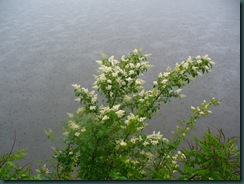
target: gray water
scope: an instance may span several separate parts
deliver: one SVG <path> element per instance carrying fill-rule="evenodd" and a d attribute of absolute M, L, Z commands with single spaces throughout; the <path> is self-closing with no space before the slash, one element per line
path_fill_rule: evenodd
<path fill-rule="evenodd" d="M 208 117 L 200 120 L 192 134 L 202 136 L 202 132 L 207 130 L 208 125 L 214 132 L 221 127 L 228 137 L 240 135 L 240 2 L 236 0 L 149 0 L 123 0 L 119 1 L 103 0 L 0 0 L 0 153 L 7 153 L 11 148 L 14 136 L 14 129 L 17 133 L 15 149 L 27 147 L 29 155 L 26 161 L 44 160 L 48 158 L 52 152 L 51 147 L 55 144 L 49 142 L 44 135 L 44 129 L 52 128 L 56 134 L 60 136 L 62 124 L 67 118 L 66 112 L 73 112 L 78 106 L 74 99 L 72 83 L 77 83 L 90 89 L 94 80 L 93 76 L 98 66 L 95 60 L 100 59 L 99 51 L 105 52 L 108 56 L 113 55 L 117 58 L 132 51 L 136 48 L 143 48 L 145 53 L 152 53 L 150 60 L 154 66 L 144 77 L 149 84 L 145 87 L 150 87 L 152 81 L 156 79 L 157 73 L 164 72 L 167 66 L 173 67 L 176 62 L 180 62 L 188 57 L 208 54 L 216 63 L 211 73 L 199 77 L 188 86 L 183 89 L 182 93 L 188 95 L 184 99 L 174 100 L 170 103 L 162 106 L 160 111 L 150 124 L 146 131 L 160 130 L 166 137 L 174 129 L 179 119 L 186 119 L 190 114 L 190 105 L 196 106 L 201 103 L 204 99 L 208 100 L 212 97 L 219 98 L 222 102 L 220 106 L 211 109 L 213 113 Z"/>

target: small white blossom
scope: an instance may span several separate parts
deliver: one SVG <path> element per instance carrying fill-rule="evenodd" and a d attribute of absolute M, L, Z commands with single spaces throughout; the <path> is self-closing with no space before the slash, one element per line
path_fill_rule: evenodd
<path fill-rule="evenodd" d="M 78 126 L 74 121 L 69 121 L 69 127 L 72 129 L 78 129 L 79 128 L 79 124 Z"/>
<path fill-rule="evenodd" d="M 67 113 L 67 114 L 69 118 L 73 118 L 75 116 L 71 113 Z"/>
<path fill-rule="evenodd" d="M 112 73 L 113 78 L 114 77 L 117 77 L 118 76 L 118 72 L 116 72 Z"/>
<path fill-rule="evenodd" d="M 100 65 L 102 65 L 102 61 L 100 60 L 96 60 L 96 64 L 97 63 Z"/>
<path fill-rule="evenodd" d="M 129 63 L 129 65 L 132 69 L 133 68 L 135 67 L 133 63 Z"/>
<path fill-rule="evenodd" d="M 163 75 L 166 77 L 171 73 L 169 72 L 165 72 Z"/>
<path fill-rule="evenodd" d="M 158 74 L 159 79 L 160 78 L 163 76 L 161 72 Z"/>
<path fill-rule="evenodd" d="M 158 144 L 159 143 L 158 140 L 153 140 L 150 142 L 154 145 Z"/>
<path fill-rule="evenodd" d="M 109 118 L 106 114 L 102 119 L 102 121 L 108 120 Z"/>
<path fill-rule="evenodd" d="M 142 145 L 146 146 L 150 143 L 146 141 L 142 143 L 144 144 Z"/>
<path fill-rule="evenodd" d="M 133 72 L 135 71 L 131 70 L 129 71 L 129 75 L 131 75 L 135 73 Z"/>
<path fill-rule="evenodd" d="M 109 85 L 105 88 L 108 90 L 110 90 L 112 86 L 110 85 Z"/>
<path fill-rule="evenodd" d="M 164 80 L 163 79 L 161 83 L 164 84 L 169 80 L 165 79 Z"/>
<path fill-rule="evenodd" d="M 131 99 L 131 97 L 127 95 L 124 96 L 124 101 L 127 102 L 129 102 Z"/>
<path fill-rule="evenodd" d="M 116 112 L 115 112 L 120 119 L 123 115 L 124 116 L 125 111 L 124 110 L 120 110 Z"/>
<path fill-rule="evenodd" d="M 199 55 L 195 58 L 198 60 L 202 59 L 201 58 L 201 56 Z"/>
<path fill-rule="evenodd" d="M 194 66 L 191 68 L 195 71 L 199 70 L 198 69 L 198 67 L 194 67 Z"/>
<path fill-rule="evenodd" d="M 132 81 L 133 79 L 130 77 L 126 79 L 128 82 Z"/>
<path fill-rule="evenodd" d="M 92 103 L 95 103 L 97 100 L 97 94 L 93 96 L 91 100 Z"/>
<path fill-rule="evenodd" d="M 96 106 L 90 106 L 90 110 L 96 110 Z"/>
<path fill-rule="evenodd" d="M 78 132 L 76 132 L 75 135 L 77 137 L 81 134 Z"/>
<path fill-rule="evenodd" d="M 113 82 L 109 79 L 108 78 L 107 83 L 111 84 Z"/>
<path fill-rule="evenodd" d="M 146 119 L 146 117 L 143 117 L 139 118 L 139 121 L 142 122 Z"/>
<path fill-rule="evenodd" d="M 178 94 L 183 90 L 181 89 L 177 89 L 175 92 Z"/>
<path fill-rule="evenodd" d="M 80 87 L 80 85 L 74 84 L 71 85 L 76 89 L 79 89 Z"/>
<path fill-rule="evenodd" d="M 128 144 L 122 140 L 120 143 L 121 146 L 126 146 Z"/>
<path fill-rule="evenodd" d="M 86 128 L 84 126 L 81 130 L 81 132 L 85 132 L 86 130 Z"/>
<path fill-rule="evenodd" d="M 89 92 L 87 88 L 80 88 L 84 91 L 83 92 L 87 94 Z"/>
<path fill-rule="evenodd" d="M 201 64 L 202 62 L 202 60 L 197 60 L 197 63 Z"/>
<path fill-rule="evenodd" d="M 135 54 L 138 54 L 138 49 L 136 49 L 132 52 Z"/>
<path fill-rule="evenodd" d="M 118 110 L 120 106 L 120 104 L 116 104 L 118 105 L 115 105 L 111 108 L 114 110 Z"/>
<path fill-rule="evenodd" d="M 140 79 L 136 79 L 135 83 L 138 85 L 140 85 L 144 83 L 144 80 Z"/>
<path fill-rule="evenodd" d="M 134 145 L 136 143 L 137 139 L 135 138 L 131 138 L 130 142 L 131 141 Z"/>
<path fill-rule="evenodd" d="M 191 106 L 191 109 L 194 110 L 195 110 L 195 107 Z"/>

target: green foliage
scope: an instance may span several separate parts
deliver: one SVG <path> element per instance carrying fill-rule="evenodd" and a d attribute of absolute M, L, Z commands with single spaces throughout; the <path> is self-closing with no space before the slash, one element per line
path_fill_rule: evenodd
<path fill-rule="evenodd" d="M 180 179 L 205 180 L 210 180 L 208 179 L 217 180 L 240 180 L 240 153 L 236 144 L 238 143 L 238 139 L 235 137 L 226 140 L 224 134 L 220 128 L 219 133 L 220 134 L 213 136 L 209 128 L 208 132 L 205 132 L 203 140 L 198 139 L 200 138 L 195 137 L 195 144 L 189 143 L 190 150 L 184 148 L 183 151 L 186 158 L 183 162 L 184 167 L 180 171 L 181 175 Z"/>
<path fill-rule="evenodd" d="M 25 149 L 20 149 L 22 150 L 17 150 L 8 154 L 0 154 L 0 180 L 35 180 L 40 178 L 33 176 L 32 177 L 31 170 L 29 164 L 27 164 L 23 166 L 18 166 L 20 165 L 15 162 L 22 160 L 27 154 Z"/>

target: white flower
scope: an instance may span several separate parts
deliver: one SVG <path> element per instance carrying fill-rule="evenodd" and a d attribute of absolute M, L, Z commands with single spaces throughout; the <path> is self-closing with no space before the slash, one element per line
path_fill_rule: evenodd
<path fill-rule="evenodd" d="M 139 131 L 145 128 L 142 126 L 141 127 L 137 127 L 138 132 Z"/>
<path fill-rule="evenodd" d="M 153 81 L 153 84 L 156 85 L 158 84 L 157 81 Z"/>
<path fill-rule="evenodd" d="M 197 63 L 201 64 L 202 62 L 202 60 L 197 60 Z"/>
<path fill-rule="evenodd" d="M 78 129 L 79 128 L 79 124 L 78 126 L 74 121 L 69 121 L 69 127 L 72 129 Z"/>
<path fill-rule="evenodd" d="M 102 121 L 108 120 L 109 118 L 106 114 L 102 119 Z"/>
<path fill-rule="evenodd" d="M 107 83 L 111 83 L 110 84 L 113 82 L 109 79 L 108 78 Z"/>
<path fill-rule="evenodd" d="M 215 63 L 216 62 L 210 61 L 210 64 L 214 65 Z"/>
<path fill-rule="evenodd" d="M 208 110 L 208 113 L 212 113 L 212 111 Z"/>
<path fill-rule="evenodd" d="M 95 110 L 96 108 L 96 106 L 90 106 L 90 110 Z"/>
<path fill-rule="evenodd" d="M 191 56 L 190 55 L 187 59 L 187 62 L 191 62 L 192 60 Z"/>
<path fill-rule="evenodd" d="M 195 71 L 199 70 L 198 69 L 198 67 L 194 67 L 194 66 L 191 68 Z"/>
<path fill-rule="evenodd" d="M 97 63 L 100 65 L 102 65 L 102 61 L 100 60 L 96 60 L 96 64 Z"/>
<path fill-rule="evenodd" d="M 202 59 L 201 58 L 201 56 L 199 55 L 195 58 L 198 60 Z"/>
<path fill-rule="evenodd" d="M 108 90 L 110 90 L 112 86 L 110 85 L 109 85 L 105 88 Z"/>
<path fill-rule="evenodd" d="M 138 85 L 140 85 L 144 83 L 144 80 L 140 79 L 138 79 L 134 82 Z"/>
<path fill-rule="evenodd" d="M 142 143 L 144 144 L 142 145 L 146 146 L 150 143 L 146 141 Z"/>
<path fill-rule="evenodd" d="M 138 49 L 136 49 L 132 52 L 135 54 L 138 54 Z"/>
<path fill-rule="evenodd" d="M 74 89 L 79 89 L 80 87 L 80 85 L 74 84 L 72 84 L 72 87 L 76 88 Z"/>
<path fill-rule="evenodd" d="M 120 104 L 116 104 L 118 105 L 115 105 L 111 108 L 114 110 L 118 110 L 120 106 Z"/>
<path fill-rule="evenodd" d="M 177 89 L 175 92 L 178 94 L 183 90 L 181 89 Z"/>
<path fill-rule="evenodd" d="M 116 72 L 112 73 L 113 78 L 114 77 L 117 77 L 118 76 L 118 72 Z"/>
<path fill-rule="evenodd" d="M 141 65 L 140 63 L 137 63 L 136 66 L 137 70 Z"/>
<path fill-rule="evenodd" d="M 77 137 L 81 134 L 78 132 L 76 132 L 75 135 Z"/>
<path fill-rule="evenodd" d="M 135 71 L 131 70 L 129 71 L 129 75 L 131 75 L 135 73 L 133 72 Z"/>
<path fill-rule="evenodd" d="M 132 81 L 133 79 L 130 77 L 126 79 L 128 82 Z"/>
<path fill-rule="evenodd" d="M 137 139 L 135 138 L 131 138 L 130 142 L 131 141 L 134 145 L 136 143 Z"/>
<path fill-rule="evenodd" d="M 131 99 L 131 97 L 127 95 L 124 96 L 124 101 L 127 102 L 129 102 Z"/>
<path fill-rule="evenodd" d="M 97 100 L 97 94 L 93 96 L 91 100 L 92 103 L 95 103 Z"/>
<path fill-rule="evenodd" d="M 170 141 L 166 138 L 163 138 L 162 140 L 167 143 Z"/>
<path fill-rule="evenodd" d="M 158 140 L 153 140 L 150 142 L 154 145 L 158 144 L 159 143 Z"/>
<path fill-rule="evenodd" d="M 120 119 L 124 114 L 126 112 L 124 110 L 120 110 L 116 112 L 115 112 Z"/>
<path fill-rule="evenodd" d="M 161 72 L 158 74 L 159 79 L 160 78 L 163 76 Z"/>
<path fill-rule="evenodd" d="M 104 81 L 106 80 L 105 74 L 103 73 L 99 76 L 99 80 Z"/>
<path fill-rule="evenodd" d="M 183 68 L 186 69 L 187 69 L 189 65 L 188 62 L 186 62 L 183 64 Z"/>
<path fill-rule="evenodd" d="M 86 130 L 86 128 L 84 126 L 81 130 L 81 132 L 85 132 Z"/>
<path fill-rule="evenodd" d="M 171 72 L 164 72 L 164 76 L 167 77 L 170 73 Z"/>
<path fill-rule="evenodd" d="M 128 144 L 122 140 L 120 143 L 121 146 L 126 146 Z"/>
<path fill-rule="evenodd" d="M 77 114 L 81 114 L 84 110 L 84 108 L 83 107 L 79 107 L 76 112 Z"/>
<path fill-rule="evenodd" d="M 194 110 L 195 110 L 195 107 L 191 106 L 191 109 Z"/>
<path fill-rule="evenodd" d="M 72 113 L 67 113 L 67 114 L 69 118 L 73 118 L 74 117 Z"/>
<path fill-rule="evenodd" d="M 110 72 L 111 70 L 112 72 L 112 68 L 107 66 L 101 65 L 103 66 L 99 67 L 100 70 L 106 73 Z"/>
<path fill-rule="evenodd" d="M 133 63 L 129 63 L 129 65 L 132 69 L 133 68 L 135 67 Z"/>
<path fill-rule="evenodd" d="M 142 122 L 146 119 L 146 117 L 143 117 L 139 118 L 139 121 Z"/>
<path fill-rule="evenodd" d="M 164 84 L 169 80 L 165 79 L 164 80 L 163 79 L 161 83 Z"/>

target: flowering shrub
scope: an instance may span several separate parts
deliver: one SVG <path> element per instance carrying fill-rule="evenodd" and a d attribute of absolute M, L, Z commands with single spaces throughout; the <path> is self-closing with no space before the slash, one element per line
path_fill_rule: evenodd
<path fill-rule="evenodd" d="M 72 179 L 95 180 L 145 180 L 158 179 L 162 180 L 183 179 L 193 179 L 198 180 L 205 179 L 223 179 L 227 180 L 240 179 L 239 172 L 240 168 L 239 161 L 239 153 L 235 145 L 238 139 L 233 139 L 229 141 L 222 140 L 223 135 L 215 137 L 210 132 L 205 134 L 204 140 L 195 138 L 197 144 L 200 149 L 190 145 L 190 149 L 180 149 L 180 145 L 195 125 L 197 119 L 203 116 L 207 116 L 211 112 L 208 108 L 219 104 L 218 100 L 214 98 L 210 99 L 208 102 L 204 100 L 198 107 L 191 107 L 192 115 L 186 120 L 180 120 L 180 126 L 176 127 L 170 139 L 167 138 L 159 131 L 148 135 L 143 132 L 152 117 L 157 113 L 160 108 L 160 103 L 166 103 L 170 102 L 171 98 L 182 98 L 186 96 L 181 93 L 182 88 L 190 82 L 197 76 L 210 71 L 214 63 L 207 55 L 194 58 L 188 57 L 186 61 L 182 61 L 179 65 L 177 62 L 174 69 L 168 67 L 164 73 L 159 73 L 157 78 L 153 83 L 152 90 L 145 90 L 143 87 L 144 82 L 140 77 L 145 72 L 152 67 L 147 60 L 149 56 L 148 54 L 144 55 L 141 50 L 136 49 L 127 56 L 122 56 L 120 60 L 116 60 L 113 56 L 108 58 L 102 53 L 102 60 L 97 62 L 100 66 L 98 69 L 98 74 L 94 76 L 95 80 L 93 88 L 99 92 L 92 91 L 73 83 L 76 99 L 81 104 L 75 113 L 68 113 L 69 119 L 66 124 L 63 131 L 64 139 L 64 148 L 54 148 L 54 154 L 51 165 L 52 169 L 48 169 L 46 164 L 39 170 L 36 178 L 41 179 L 68 180 Z M 52 130 L 49 129 L 46 133 L 51 140 L 53 140 Z M 223 166 L 225 169 L 215 169 Z"/>
<path fill-rule="evenodd" d="M 63 133 L 65 137 L 65 149 L 55 149 L 55 158 L 58 163 L 56 167 L 56 173 L 53 173 L 52 177 L 58 179 L 70 179 L 107 180 L 126 179 L 130 180 L 145 179 L 162 179 L 166 180 L 173 179 L 176 173 L 182 173 L 179 167 L 179 162 L 183 161 L 186 157 L 182 151 L 178 150 L 180 144 L 195 124 L 197 119 L 201 116 L 207 116 L 210 112 L 209 107 L 213 105 L 218 105 L 219 101 L 213 97 L 209 102 L 204 101 L 199 107 L 191 107 L 193 114 L 189 119 L 181 122 L 182 127 L 177 127 L 171 141 L 163 136 L 160 131 L 148 135 L 142 132 L 147 125 L 147 119 L 151 119 L 154 114 L 160 109 L 160 102 L 167 103 L 172 98 L 181 98 L 185 96 L 181 92 L 181 88 L 190 82 L 197 76 L 210 71 L 214 63 L 208 55 L 201 57 L 191 58 L 176 64 L 174 69 L 168 67 L 166 72 L 158 74 L 157 80 L 153 82 L 153 86 L 151 90 L 145 90 L 142 85 L 145 82 L 139 77 L 145 72 L 152 67 L 147 60 L 149 55 L 142 54 L 141 50 L 135 49 L 132 53 L 127 56 L 122 56 L 120 60 L 116 60 L 113 56 L 108 58 L 102 53 L 102 60 L 96 62 L 101 66 L 98 69 L 98 74 L 94 76 L 96 80 L 93 87 L 105 98 L 99 101 L 98 96 L 95 91 L 91 91 L 76 84 L 71 85 L 74 86 L 76 99 L 81 105 L 74 114 L 68 113 L 69 119 Z"/>

